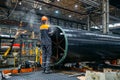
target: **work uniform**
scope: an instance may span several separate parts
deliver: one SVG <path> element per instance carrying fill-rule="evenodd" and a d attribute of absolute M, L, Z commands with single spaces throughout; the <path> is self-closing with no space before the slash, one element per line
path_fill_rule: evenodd
<path fill-rule="evenodd" d="M 50 60 L 52 53 L 51 48 L 52 50 L 52 46 L 51 42 L 52 44 L 51 39 L 49 35 L 50 30 L 49 29 L 49 25 L 45 24 L 42 24 L 40 27 L 41 36 L 41 40 L 42 52 L 42 66 L 44 70 L 44 72 L 47 71 L 51 70 L 50 69 Z"/>

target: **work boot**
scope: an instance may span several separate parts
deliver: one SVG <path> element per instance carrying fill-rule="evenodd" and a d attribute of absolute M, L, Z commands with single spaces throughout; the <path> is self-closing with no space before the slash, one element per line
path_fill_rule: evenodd
<path fill-rule="evenodd" d="M 42 71 L 42 73 L 45 73 L 45 68 L 43 68 Z"/>
<path fill-rule="evenodd" d="M 53 72 L 52 70 L 45 70 L 45 74 L 49 74 Z"/>

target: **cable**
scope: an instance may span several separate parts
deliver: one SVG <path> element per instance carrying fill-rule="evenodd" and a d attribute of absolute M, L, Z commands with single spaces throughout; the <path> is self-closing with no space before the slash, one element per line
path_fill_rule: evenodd
<path fill-rule="evenodd" d="M 1 9 L 0 13 L 2 12 L 2 15 L 0 14 L 0 18 L 2 16 L 2 17 L 7 15 L 7 13 L 4 9 L 0 7 L 0 11 Z"/>

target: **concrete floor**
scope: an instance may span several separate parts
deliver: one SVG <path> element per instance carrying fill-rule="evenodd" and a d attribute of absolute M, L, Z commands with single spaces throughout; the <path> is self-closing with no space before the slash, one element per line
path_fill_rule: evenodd
<path fill-rule="evenodd" d="M 68 74 L 58 73 L 59 72 L 55 73 L 47 74 L 42 73 L 42 71 L 38 71 L 38 72 L 24 73 L 16 75 L 12 75 L 12 77 L 6 80 L 79 80 L 75 77 L 69 77 L 69 75 Z"/>

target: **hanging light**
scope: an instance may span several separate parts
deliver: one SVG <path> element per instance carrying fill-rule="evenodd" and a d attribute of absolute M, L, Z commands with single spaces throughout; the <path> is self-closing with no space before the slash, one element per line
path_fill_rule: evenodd
<path fill-rule="evenodd" d="M 69 18 L 73 17 L 71 16 L 73 15 L 68 15 Z"/>
<path fill-rule="evenodd" d="M 41 7 L 40 5 L 39 10 L 42 10 L 42 6 Z"/>
<path fill-rule="evenodd" d="M 61 0 L 56 0 L 59 2 Z"/>
<path fill-rule="evenodd" d="M 74 7 L 77 8 L 78 6 L 76 3 Z"/>
<path fill-rule="evenodd" d="M 20 2 L 17 4 L 22 5 L 22 0 L 17 0 Z"/>
<path fill-rule="evenodd" d="M 59 12 L 60 11 L 56 10 L 55 13 L 58 14 Z"/>
<path fill-rule="evenodd" d="M 20 0 L 19 5 L 22 5 L 22 2 Z"/>

